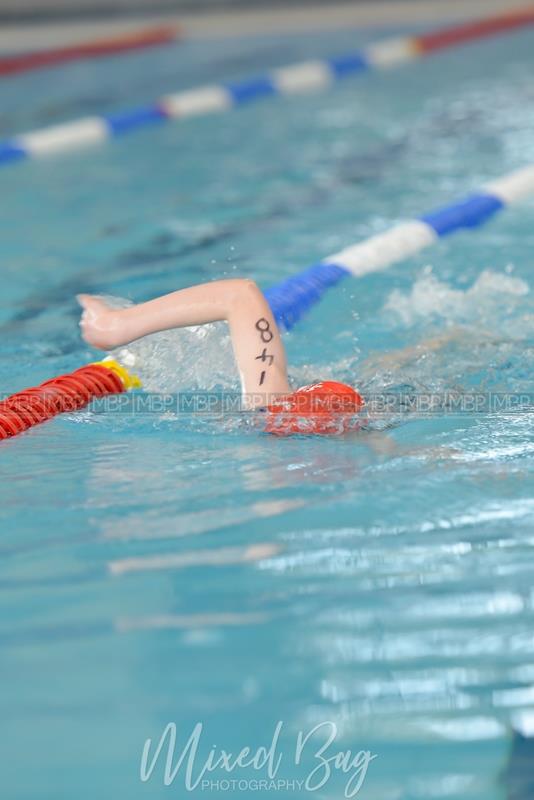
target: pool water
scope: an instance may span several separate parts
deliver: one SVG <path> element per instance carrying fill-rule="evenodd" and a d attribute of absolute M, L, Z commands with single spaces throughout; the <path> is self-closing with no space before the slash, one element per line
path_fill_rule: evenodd
<path fill-rule="evenodd" d="M 164 786 L 163 756 L 148 781 L 139 779 L 144 741 L 158 742 L 168 722 L 177 725 L 176 759 L 199 721 L 204 726 L 195 776 L 211 748 L 268 747 L 281 720 L 276 798 L 297 797 L 294 781 L 306 779 L 318 762 L 314 754 L 326 726 L 311 735 L 300 764 L 295 764 L 295 741 L 324 722 L 338 726 L 329 752 L 373 753 L 359 796 L 377 800 L 504 800 L 513 786 L 528 786 L 529 775 L 509 776 L 514 737 L 534 731 L 534 530 L 532 405 L 534 203 L 528 201 L 503 213 L 483 229 L 452 236 L 417 258 L 336 288 L 286 337 L 292 378 L 297 384 L 318 377 L 351 381 L 369 397 L 386 392 L 411 398 L 471 392 L 521 398 L 511 409 L 371 412 L 359 436 L 272 438 L 238 416 L 96 409 L 60 418 L 2 445 L 0 487 L 2 795 L 16 800 L 260 796 L 252 780 L 266 777 L 266 769 L 217 770 L 209 779 L 244 779 L 247 785 L 186 788 L 184 766 L 170 786 Z M 268 101 L 227 114 L 156 127 L 98 148 L 3 170 L 1 176 L 0 378 L 6 394 L 74 368 L 96 357 L 80 339 L 74 294 L 84 290 L 137 301 L 218 276 L 248 275 L 266 287 L 353 242 L 462 196 L 490 179 L 534 161 L 533 33 L 523 32 L 440 54 L 396 71 L 347 80 L 326 93 Z M 1 135 L 141 102 L 184 86 L 254 74 L 273 66 L 359 47 L 370 33 L 347 33 L 193 43 L 1 82 Z M 149 391 L 236 390 L 238 383 L 224 326 L 157 337 L 132 349 Z M 331 800 L 342 797 L 351 773 L 333 769 L 314 796 Z"/>

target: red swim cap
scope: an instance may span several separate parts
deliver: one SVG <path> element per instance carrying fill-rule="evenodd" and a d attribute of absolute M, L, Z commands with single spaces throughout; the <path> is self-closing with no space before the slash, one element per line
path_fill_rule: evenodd
<path fill-rule="evenodd" d="M 267 407 L 268 418 L 265 430 L 269 433 L 284 436 L 298 433 L 307 434 L 334 435 L 348 431 L 350 418 L 363 407 L 364 402 L 360 394 L 350 386 L 335 381 L 322 381 L 303 387 Z"/>

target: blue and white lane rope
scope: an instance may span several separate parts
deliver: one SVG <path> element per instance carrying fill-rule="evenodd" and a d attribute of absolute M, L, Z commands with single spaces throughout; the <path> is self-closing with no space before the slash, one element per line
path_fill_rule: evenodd
<path fill-rule="evenodd" d="M 480 191 L 457 202 L 396 226 L 389 230 L 336 253 L 317 264 L 267 289 L 265 295 L 277 321 L 284 329 L 290 329 L 310 308 L 321 300 L 326 290 L 348 276 L 361 277 L 369 273 L 384 270 L 396 263 L 412 256 L 433 244 L 439 239 L 457 230 L 481 226 L 496 213 L 530 195 L 534 195 L 534 164 L 486 184 Z"/>
<path fill-rule="evenodd" d="M 534 7 L 464 24 L 425 35 L 387 39 L 370 44 L 357 52 L 323 60 L 312 60 L 273 70 L 264 76 L 227 84 L 207 86 L 166 96 L 149 105 L 103 116 L 88 117 L 16 136 L 0 143 L 0 166 L 29 158 L 39 158 L 98 144 L 131 131 L 167 121 L 226 111 L 250 102 L 275 95 L 292 95 L 326 88 L 341 79 L 370 70 L 386 70 L 444 49 L 534 24 Z"/>
<path fill-rule="evenodd" d="M 0 165 L 28 158 L 37 158 L 98 144 L 131 131 L 169 120 L 187 118 L 224 111 L 273 95 L 289 95 L 327 88 L 337 80 L 370 68 L 383 69 L 416 57 L 418 53 L 414 40 L 408 38 L 384 41 L 366 48 L 363 52 L 322 61 L 310 61 L 274 70 L 265 76 L 227 84 L 201 87 L 162 97 L 152 105 L 98 117 L 89 117 L 19 135 L 0 143 Z"/>

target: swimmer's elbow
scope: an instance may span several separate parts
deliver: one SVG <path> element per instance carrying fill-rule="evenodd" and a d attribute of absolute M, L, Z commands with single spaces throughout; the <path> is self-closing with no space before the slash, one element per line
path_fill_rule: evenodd
<path fill-rule="evenodd" d="M 247 278 L 242 278 L 244 279 L 239 279 L 240 286 L 240 290 L 245 294 L 249 296 L 251 295 L 261 295 L 263 296 L 259 288 L 255 282 L 251 279 Z"/>
<path fill-rule="evenodd" d="M 252 304 L 265 304 L 266 300 L 262 292 L 253 280 L 247 278 L 233 279 L 232 304 L 235 307 L 249 306 Z"/>

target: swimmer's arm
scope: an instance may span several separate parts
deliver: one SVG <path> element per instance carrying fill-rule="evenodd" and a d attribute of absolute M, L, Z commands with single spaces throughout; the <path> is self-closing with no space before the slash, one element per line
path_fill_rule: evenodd
<path fill-rule="evenodd" d="M 263 396 L 264 400 L 256 400 L 255 405 L 267 403 L 271 395 L 285 394 L 289 392 L 285 351 L 278 328 L 266 299 L 254 282 L 244 279 L 228 279 L 199 285 L 172 293 L 142 304 L 119 310 L 111 310 L 99 300 L 83 295 L 78 298 L 85 310 L 80 323 L 84 337 L 89 343 L 102 349 L 109 349 L 126 344 L 149 334 L 169 329 L 200 325 L 223 320 L 228 322 L 234 352 L 244 394 Z"/>
<path fill-rule="evenodd" d="M 462 339 L 466 334 L 465 328 L 459 326 L 455 326 L 444 333 L 421 341 L 413 345 L 374 357 L 367 358 L 362 364 L 362 370 L 371 369 L 389 369 L 402 367 L 419 358 L 431 352 L 435 352 L 443 348 L 453 342 Z"/>
<path fill-rule="evenodd" d="M 369 447 L 376 456 L 383 459 L 393 458 L 401 456 L 424 458 L 435 461 L 440 460 L 449 460 L 459 455 L 460 451 L 454 448 L 446 446 L 424 447 L 406 445 L 397 443 L 392 436 L 382 431 L 358 431 L 357 434 L 360 441 Z"/>

